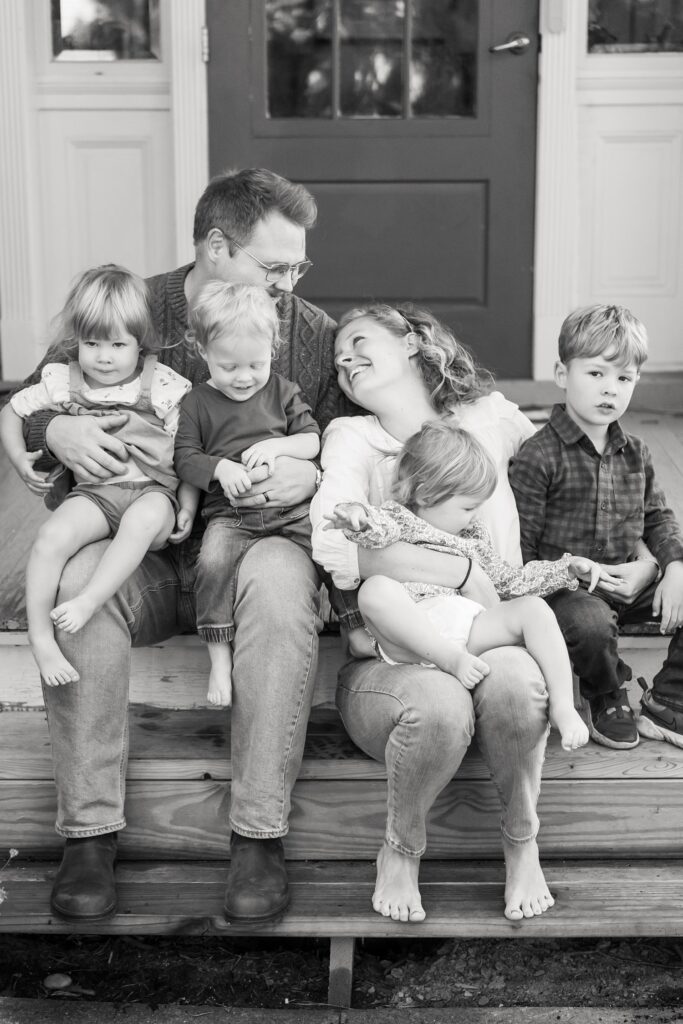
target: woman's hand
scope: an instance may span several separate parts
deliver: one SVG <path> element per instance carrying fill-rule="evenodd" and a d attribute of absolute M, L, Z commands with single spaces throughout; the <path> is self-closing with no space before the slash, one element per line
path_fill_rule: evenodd
<path fill-rule="evenodd" d="M 472 561 L 471 569 L 466 584 L 459 590 L 462 595 L 481 604 L 486 608 L 491 608 L 501 602 L 493 584 L 481 567 L 476 561 Z"/>
<path fill-rule="evenodd" d="M 322 529 L 327 530 L 338 529 L 342 530 L 346 529 L 355 532 L 360 532 L 365 530 L 370 522 L 367 510 L 364 505 L 358 502 L 343 502 L 336 505 L 332 513 L 323 515 L 329 521 Z"/>
<path fill-rule="evenodd" d="M 252 485 L 250 490 L 231 503 L 237 508 L 260 507 L 266 504 L 282 507 L 291 507 L 308 499 L 315 493 L 316 467 L 313 462 L 288 456 L 281 455 L 276 458 L 274 470 L 269 476 L 267 465 L 257 466 L 248 472 Z"/>
<path fill-rule="evenodd" d="M 588 592 L 593 592 L 598 583 L 603 591 L 612 593 L 623 586 L 623 581 L 617 576 L 611 574 L 607 567 L 590 559 L 580 556 L 573 556 L 569 564 L 570 574 L 583 581 L 589 583 Z"/>
<path fill-rule="evenodd" d="M 128 455 L 124 444 L 107 432 L 124 424 L 128 418 L 127 413 L 114 413 L 103 416 L 80 416 L 60 415 L 53 418 L 46 427 L 46 440 L 49 449 L 56 459 L 72 471 L 79 482 L 96 484 L 125 472 Z"/>
<path fill-rule="evenodd" d="M 655 616 L 661 615 L 660 633 L 664 634 L 672 633 L 683 624 L 683 562 L 676 561 L 669 564 L 666 569 L 663 577 L 656 589 L 653 600 L 653 612 Z"/>

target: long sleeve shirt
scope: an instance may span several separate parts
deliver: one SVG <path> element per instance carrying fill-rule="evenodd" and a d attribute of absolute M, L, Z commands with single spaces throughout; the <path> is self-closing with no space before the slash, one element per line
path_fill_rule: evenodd
<path fill-rule="evenodd" d="M 511 565 L 494 550 L 489 532 L 481 522 L 473 521 L 467 529 L 456 535 L 445 532 L 424 521 L 405 507 L 393 501 L 388 501 L 379 508 L 366 507 L 369 523 L 365 529 L 360 531 L 344 530 L 345 537 L 357 544 L 369 548 L 384 548 L 400 540 L 441 552 L 465 556 L 474 560 L 480 565 L 493 584 L 499 596 L 504 600 L 526 595 L 546 596 L 561 589 L 576 590 L 579 581 L 569 572 L 570 553 L 554 561 L 532 561 L 522 567 Z M 435 584 L 420 582 L 407 582 L 403 584 L 415 601 L 430 596 L 455 593 L 452 589 Z"/>
<path fill-rule="evenodd" d="M 511 462 L 509 476 L 519 512 L 523 560 L 557 558 L 560 552 L 567 551 L 608 564 L 624 563 L 632 557 L 637 540 L 643 538 L 663 570 L 671 561 L 683 559 L 683 535 L 656 479 L 651 455 L 645 443 L 638 437 L 625 433 L 618 422 L 611 423 L 605 450 L 600 454 L 578 425 L 567 414 L 564 405 L 554 405 L 549 422 L 525 442 Z"/>

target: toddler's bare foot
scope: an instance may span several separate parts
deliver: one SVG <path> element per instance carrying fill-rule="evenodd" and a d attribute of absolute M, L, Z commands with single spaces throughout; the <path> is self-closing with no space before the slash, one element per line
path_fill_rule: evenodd
<path fill-rule="evenodd" d="M 88 622 L 98 609 L 98 604 L 90 599 L 84 593 L 55 607 L 50 614 L 51 619 L 57 627 L 70 634 L 76 633 Z"/>
<path fill-rule="evenodd" d="M 218 707 L 227 707 L 231 706 L 232 700 L 232 682 L 230 673 L 226 674 L 224 670 L 213 668 L 210 673 L 207 700 L 210 705 Z"/>
<path fill-rule="evenodd" d="M 589 738 L 589 730 L 577 711 L 572 707 L 557 712 L 551 708 L 550 713 L 551 724 L 560 732 L 562 748 L 566 750 L 574 750 L 586 744 Z"/>
<path fill-rule="evenodd" d="M 372 900 L 373 908 L 377 913 L 397 921 L 422 921 L 426 916 L 422 906 L 420 893 L 418 888 L 419 858 L 409 857 L 400 853 L 385 843 L 381 849 L 377 859 L 377 878 Z"/>
<path fill-rule="evenodd" d="M 473 689 L 490 671 L 488 664 L 484 661 L 463 649 L 448 660 L 448 665 L 443 666 L 444 670 L 455 676 L 467 689 Z"/>
<path fill-rule="evenodd" d="M 348 653 L 355 658 L 376 658 L 376 652 L 371 638 L 367 631 L 362 627 L 358 627 L 348 631 L 346 634 Z"/>
<path fill-rule="evenodd" d="M 513 921 L 540 915 L 554 905 L 554 900 L 548 888 L 540 865 L 538 848 L 535 840 L 516 844 L 503 840 L 506 869 L 505 902 L 505 916 Z"/>
<path fill-rule="evenodd" d="M 43 681 L 49 686 L 57 686 L 78 681 L 80 677 L 78 673 L 63 655 L 52 636 L 32 637 L 29 633 L 29 640 L 31 644 L 32 652 Z"/>

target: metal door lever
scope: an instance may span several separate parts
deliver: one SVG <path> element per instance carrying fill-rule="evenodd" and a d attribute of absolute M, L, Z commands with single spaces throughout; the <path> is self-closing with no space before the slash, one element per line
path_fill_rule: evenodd
<path fill-rule="evenodd" d="M 509 36 L 505 42 L 489 48 L 489 52 L 493 53 L 506 51 L 516 55 L 522 54 L 529 46 L 531 42 L 529 37 L 520 33 L 514 33 Z"/>

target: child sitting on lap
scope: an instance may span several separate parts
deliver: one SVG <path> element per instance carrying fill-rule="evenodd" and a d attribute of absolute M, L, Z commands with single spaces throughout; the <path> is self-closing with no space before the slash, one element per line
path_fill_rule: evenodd
<path fill-rule="evenodd" d="M 369 630 L 376 639 L 378 655 L 390 663 L 417 663 L 435 666 L 455 676 L 465 686 L 472 689 L 489 671 L 480 654 L 495 647 L 524 644 L 541 669 L 548 688 L 550 721 L 559 729 L 564 749 L 574 749 L 588 742 L 588 731 L 573 705 L 572 674 L 565 643 L 552 613 L 539 597 L 563 588 L 574 590 L 582 578 L 593 588 L 601 575 L 609 586 L 609 579 L 592 560 L 564 554 L 558 560 L 530 563 L 523 568 L 513 567 L 494 551 L 487 529 L 473 518 L 478 508 L 494 491 L 497 471 L 486 450 L 470 433 L 443 420 L 424 424 L 423 429 L 408 439 L 395 467 L 394 501 L 385 502 L 380 509 L 354 502 L 337 504 L 330 518 L 330 528 L 342 528 L 348 538 L 365 547 L 383 547 L 402 541 L 465 556 L 478 562 L 491 580 L 503 601 L 488 609 L 446 587 L 428 583 L 401 583 L 383 576 L 372 576 L 359 587 L 359 606 Z"/>
<path fill-rule="evenodd" d="M 233 614 L 239 564 L 250 547 L 263 537 L 280 536 L 292 541 L 311 555 L 311 528 L 307 501 L 290 508 L 270 505 L 265 491 L 266 506 L 235 507 L 231 501 L 247 496 L 252 484 L 249 471 L 261 466 L 272 472 L 276 457 L 283 455 L 306 460 L 314 459 L 319 451 L 319 428 L 297 385 L 271 371 L 271 358 L 279 342 L 279 322 L 274 301 L 263 287 L 214 281 L 204 286 L 190 314 L 190 337 L 208 366 L 211 379 L 195 388 L 183 402 L 176 442 L 175 466 L 180 478 L 204 492 L 203 516 L 208 522 L 202 542 L 196 586 L 197 631 L 207 644 L 211 665 L 207 700 L 215 706 L 229 706 L 232 699 L 232 643 L 235 633 Z"/>
<path fill-rule="evenodd" d="M 650 451 L 642 440 L 623 431 L 618 418 L 626 412 L 647 355 L 647 335 L 644 325 L 624 306 L 598 305 L 576 310 L 563 322 L 559 339 L 559 360 L 554 371 L 557 385 L 565 391 L 565 405 L 554 405 L 549 423 L 523 444 L 510 465 L 509 478 L 519 510 L 523 559 L 554 558 L 565 548 L 598 560 L 611 574 L 627 582 L 642 539 L 649 546 L 652 573 L 638 591 L 627 596 L 623 587 L 610 592 L 601 583 L 592 593 L 584 589 L 556 594 L 547 599 L 560 624 L 583 695 L 590 708 L 590 732 L 594 741 L 613 748 L 632 748 L 638 743 L 638 733 L 683 745 L 683 536 L 656 480 Z M 661 632 L 675 632 L 663 667 L 654 679 L 653 689 L 642 697 L 642 712 L 636 724 L 624 685 L 633 675 L 618 652 L 618 624 L 645 620 L 653 616 L 661 619 Z"/>
<path fill-rule="evenodd" d="M 23 420 L 38 410 L 53 409 L 70 414 L 127 413 L 127 421 L 113 432 L 128 452 L 127 472 L 96 484 L 79 481 L 39 531 L 26 570 L 26 597 L 29 641 L 43 680 L 49 687 L 78 681 L 78 673 L 63 656 L 54 638 L 54 626 L 72 634 L 82 628 L 140 564 L 147 552 L 165 546 L 176 523 L 178 480 L 173 471 L 173 443 L 181 397 L 191 389 L 190 382 L 156 360 L 157 343 L 148 307 L 147 287 L 142 279 L 117 265 L 107 265 L 84 272 L 72 287 L 58 322 L 58 336 L 48 351 L 40 382 L 15 393 L 0 414 L 0 435 L 9 458 L 21 479 L 38 494 L 51 489 L 44 475 L 32 468 L 41 452 L 27 453 L 23 435 Z M 60 580 L 66 562 L 86 545 L 112 536 L 113 540 L 84 590 L 74 598 L 53 608 Z M 66 357 L 68 362 L 51 362 Z"/>

